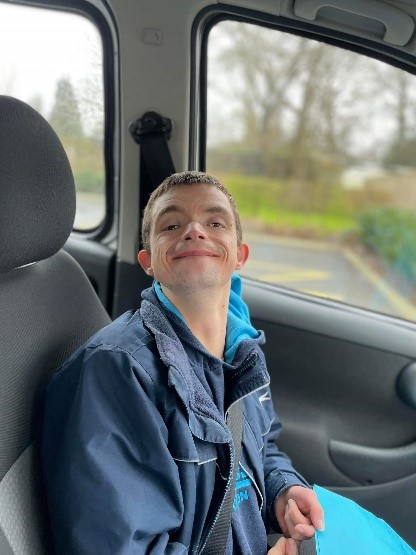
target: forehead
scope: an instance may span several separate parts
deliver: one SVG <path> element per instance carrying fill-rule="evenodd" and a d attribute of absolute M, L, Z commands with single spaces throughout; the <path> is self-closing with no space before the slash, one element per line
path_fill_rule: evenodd
<path fill-rule="evenodd" d="M 230 203 L 226 195 L 219 189 L 213 185 L 205 184 L 192 184 L 188 185 L 180 185 L 174 186 L 156 200 L 153 209 L 153 216 L 155 220 L 159 215 L 165 211 L 167 207 L 174 206 L 181 210 L 186 211 L 200 210 L 202 211 L 210 209 L 212 207 L 217 207 L 226 211 L 232 216 L 232 211 Z"/>

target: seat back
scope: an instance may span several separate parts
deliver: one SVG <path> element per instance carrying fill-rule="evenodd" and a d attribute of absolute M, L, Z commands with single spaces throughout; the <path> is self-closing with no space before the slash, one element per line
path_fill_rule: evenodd
<path fill-rule="evenodd" d="M 0 96 L 0 400 L 0 554 L 5 555 L 43 555 L 52 551 L 45 497 L 38 458 L 37 435 L 40 429 L 45 386 L 52 374 L 73 351 L 110 320 L 82 269 L 62 248 L 72 229 L 75 212 L 75 188 L 70 165 L 60 141 L 48 123 L 34 110 L 24 103 L 11 97 Z"/>

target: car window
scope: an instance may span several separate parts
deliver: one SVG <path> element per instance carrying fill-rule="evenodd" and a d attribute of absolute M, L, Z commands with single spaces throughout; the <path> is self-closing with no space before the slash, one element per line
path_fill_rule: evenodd
<path fill-rule="evenodd" d="M 206 162 L 207 171 L 219 176 L 237 200 L 252 255 L 243 271 L 247 276 L 266 282 L 412 320 L 416 319 L 416 135 L 416 85 L 414 76 L 380 61 L 344 49 L 279 31 L 242 22 L 222 21 L 211 29 L 208 41 L 207 135 Z"/>
<path fill-rule="evenodd" d="M 43 115 L 53 127 L 64 145 L 74 173 L 77 193 L 77 210 L 75 224 L 76 229 L 85 230 L 97 227 L 103 220 L 105 213 L 105 176 L 103 152 L 104 122 L 103 77 L 103 61 L 101 37 L 96 26 L 83 15 L 41 8 L 0 3 L 0 49 L 3 54 L 0 58 L 0 93 L 16 97 L 28 103 Z"/>

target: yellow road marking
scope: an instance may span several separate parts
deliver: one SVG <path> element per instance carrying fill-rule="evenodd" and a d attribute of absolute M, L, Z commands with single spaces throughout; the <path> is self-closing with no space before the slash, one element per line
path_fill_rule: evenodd
<path fill-rule="evenodd" d="M 391 305 L 395 307 L 398 312 L 401 316 L 410 320 L 416 320 L 416 309 L 408 300 L 395 290 L 383 279 L 378 275 L 354 253 L 346 248 L 342 251 L 344 255 L 359 272 L 363 274 L 368 281 L 389 301 Z"/>
<path fill-rule="evenodd" d="M 306 240 L 297 238 L 285 237 L 278 237 L 262 233 L 244 233 L 244 239 L 250 246 L 250 242 L 257 242 L 299 248 L 303 248 L 309 250 L 315 250 L 332 252 L 335 251 L 339 252 L 339 247 L 329 242 L 314 240 Z"/>
<path fill-rule="evenodd" d="M 344 299 L 344 295 L 335 293 L 330 293 L 319 291 L 306 290 L 302 289 L 301 291 L 306 294 L 322 297 L 334 300 L 343 301 Z"/>
<path fill-rule="evenodd" d="M 251 259 L 250 258 L 245 266 L 254 270 L 259 269 L 275 271 L 277 272 L 282 271 L 294 270 L 295 271 L 299 269 L 299 266 L 296 266 L 287 264 L 283 264 L 270 261 Z"/>
<path fill-rule="evenodd" d="M 264 281 L 271 281 L 274 283 L 278 282 L 283 283 L 290 283 L 302 281 L 327 281 L 330 279 L 330 275 L 328 272 L 313 270 L 300 270 L 296 271 L 283 273 L 265 273 L 256 274 L 255 278 L 256 277 Z"/>
<path fill-rule="evenodd" d="M 249 233 L 245 235 L 248 241 L 260 241 L 272 245 L 290 246 L 296 248 L 341 253 L 356 269 L 382 296 L 396 311 L 397 315 L 416 322 L 416 307 L 405 297 L 375 272 L 349 248 L 341 248 L 334 244 L 317 241 L 306 241 L 301 239 L 274 237 L 269 235 L 257 233 Z M 303 280 L 329 280 L 331 273 L 305 268 L 300 268 L 292 265 L 282 264 L 266 261 L 249 260 L 246 266 L 253 278 L 278 284 L 291 283 Z M 298 288 L 306 293 L 331 298 L 335 300 L 343 300 L 343 296 L 334 294 L 312 291 L 308 291 Z M 354 305 L 353 298 L 346 301 Z M 261 273 L 264 269 L 268 273 Z M 378 310 L 373 307 L 369 310 Z M 260 270 L 260 274 L 255 271 Z"/>
<path fill-rule="evenodd" d="M 328 281 L 331 276 L 330 272 L 308 268 L 285 264 L 280 264 L 268 261 L 256 260 L 251 260 L 251 263 L 247 263 L 245 268 L 246 272 L 245 273 L 263 281 L 268 281 L 272 283 L 283 283 L 303 281 Z"/>

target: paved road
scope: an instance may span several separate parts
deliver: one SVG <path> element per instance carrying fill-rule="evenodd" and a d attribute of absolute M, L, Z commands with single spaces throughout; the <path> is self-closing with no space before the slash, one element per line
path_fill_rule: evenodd
<path fill-rule="evenodd" d="M 103 220 L 105 213 L 105 204 L 104 195 L 89 193 L 83 193 L 77 192 L 77 207 L 74 228 L 81 230 L 87 230 L 98 226 Z"/>
<path fill-rule="evenodd" d="M 250 244 L 250 256 L 242 274 L 259 280 L 281 285 L 308 293 L 337 300 L 389 314 L 416 320 L 416 308 L 385 280 L 374 273 L 364 260 L 358 258 L 353 252 L 339 246 L 317 242 L 280 238 L 259 234 L 245 234 L 245 240 Z"/>

